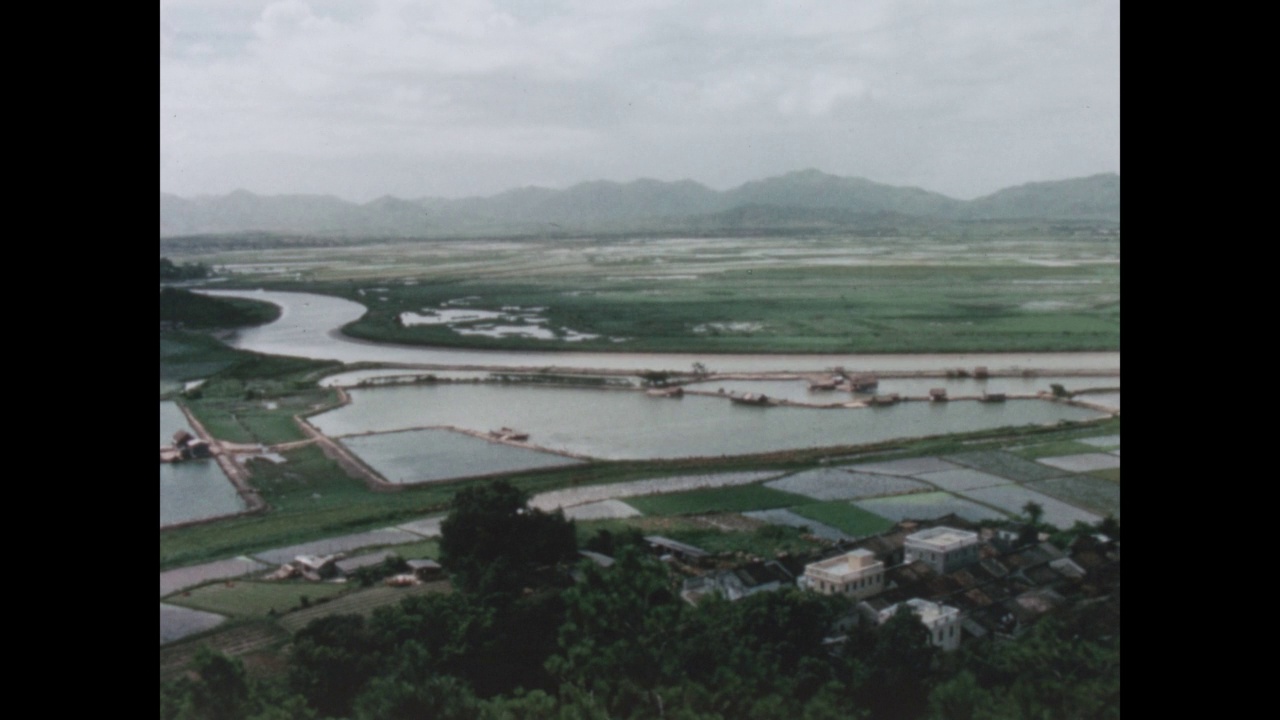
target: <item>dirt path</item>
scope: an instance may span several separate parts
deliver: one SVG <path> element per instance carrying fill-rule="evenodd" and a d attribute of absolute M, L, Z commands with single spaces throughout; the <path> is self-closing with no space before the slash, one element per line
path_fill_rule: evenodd
<path fill-rule="evenodd" d="M 256 489 L 249 485 L 249 473 L 243 466 L 236 462 L 232 454 L 240 448 L 234 444 L 230 447 L 213 437 L 188 408 L 179 405 L 189 424 L 199 437 L 209 444 L 214 458 L 248 506 L 244 512 L 256 512 L 266 509 L 267 505 Z M 259 450 L 259 446 L 251 446 L 255 452 Z"/>

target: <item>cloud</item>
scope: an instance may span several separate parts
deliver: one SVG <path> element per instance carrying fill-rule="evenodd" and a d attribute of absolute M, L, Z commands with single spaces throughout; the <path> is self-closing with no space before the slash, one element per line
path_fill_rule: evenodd
<path fill-rule="evenodd" d="M 309 183 L 343 196 L 488 193 L 523 184 L 565 184 L 594 178 L 687 177 L 722 186 L 807 166 L 970 196 L 1030 179 L 1118 169 L 1119 107 L 1118 2 L 1097 0 L 819 1 L 714 0 L 693 5 L 660 0 L 606 3 L 584 0 L 485 0 L 344 2 L 317 0 L 174 0 L 161 3 L 161 187 L 179 193 L 222 192 L 239 186 L 265 192 L 289 192 L 300 173 L 269 171 L 275 162 L 328 167 Z M 449 167 L 448 173 L 392 171 L 391 166 Z M 386 185 L 377 190 L 378 162 L 387 162 Z M 344 181 L 342 166 L 361 168 Z"/>

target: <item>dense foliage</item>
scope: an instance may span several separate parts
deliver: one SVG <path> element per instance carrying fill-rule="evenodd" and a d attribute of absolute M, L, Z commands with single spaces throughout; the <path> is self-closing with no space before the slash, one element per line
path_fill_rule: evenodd
<path fill-rule="evenodd" d="M 215 298 L 172 287 L 161 287 L 160 292 L 160 322 L 165 323 L 175 323 L 189 328 L 232 327 L 261 324 L 275 320 L 281 311 L 276 305 L 233 298 Z"/>
<path fill-rule="evenodd" d="M 171 281 L 207 278 L 210 273 L 209 267 L 201 263 L 177 264 L 167 258 L 160 257 L 160 281 Z"/>
<path fill-rule="evenodd" d="M 629 543 L 620 546 L 616 564 L 606 568 L 582 560 L 569 587 L 546 567 L 566 559 L 563 518 L 530 510 L 519 490 L 496 484 L 461 492 L 441 543 L 451 563 L 465 569 L 455 593 L 418 596 L 363 616 L 332 616 L 315 621 L 296 635 L 286 683 L 272 685 L 247 681 L 238 662 L 206 653 L 197 662 L 194 676 L 161 686 L 161 718 L 279 717 L 416 718 L 674 718 L 901 719 L 1106 718 L 1119 716 L 1119 598 L 1087 604 L 1040 622 L 1019 640 L 971 641 L 960 652 L 944 655 L 929 643 L 927 630 L 908 610 L 878 627 L 851 624 L 849 599 L 790 590 L 752 595 L 737 602 L 714 599 L 692 606 L 680 599 L 667 568 Z M 521 581 L 513 583 L 478 570 L 495 562 Z"/>

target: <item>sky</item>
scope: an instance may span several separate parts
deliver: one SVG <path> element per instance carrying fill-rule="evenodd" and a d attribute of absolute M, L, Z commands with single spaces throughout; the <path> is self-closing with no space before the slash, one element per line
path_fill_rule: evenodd
<path fill-rule="evenodd" d="M 388 194 L 401 198 L 486 196 L 524 186 L 563 188 L 585 180 L 694 180 L 721 191 L 754 180 L 810 168 L 969 199 L 1017 184 L 1120 171 L 1119 0 L 367 0 L 160 0 L 160 190 L 188 197 L 245 189 L 260 194 L 329 194 L 362 203 Z"/>

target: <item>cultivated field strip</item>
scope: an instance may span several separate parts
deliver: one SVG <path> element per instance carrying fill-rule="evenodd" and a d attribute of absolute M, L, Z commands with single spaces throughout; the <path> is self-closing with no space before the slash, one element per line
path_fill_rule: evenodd
<path fill-rule="evenodd" d="M 1061 477 L 1063 473 L 1057 469 L 1048 467 L 1031 460 L 1007 452 L 997 451 L 977 451 L 945 456 L 945 460 L 976 470 L 1010 479 L 1019 482 L 1030 482 L 1049 479 L 1055 477 Z"/>
<path fill-rule="evenodd" d="M 257 553 L 254 557 L 265 562 L 277 565 L 294 560 L 297 555 L 327 555 L 339 552 L 346 552 L 365 547 L 400 544 L 419 541 L 421 537 L 412 533 L 394 528 L 384 529 L 336 537 Z"/>
<path fill-rule="evenodd" d="M 577 521 L 585 521 L 607 519 L 619 519 L 638 516 L 641 514 L 637 509 L 620 500 L 613 499 L 573 506 L 564 510 L 565 516 L 569 519 Z"/>
<path fill-rule="evenodd" d="M 1074 455 L 1038 458 L 1037 462 L 1074 473 L 1080 473 L 1120 467 L 1120 461 L 1117 455 L 1106 453 L 1089 453 Z"/>
<path fill-rule="evenodd" d="M 879 474 L 907 476 L 914 476 L 924 473 L 960 469 L 958 465 L 950 463 L 935 457 L 921 457 L 898 460 L 853 465 L 850 469 L 863 472 Z"/>
<path fill-rule="evenodd" d="M 921 474 L 914 476 L 919 480 L 929 483 L 943 490 L 960 493 L 965 493 L 975 489 L 1012 484 L 1012 480 L 966 468 L 959 469 Z"/>
<path fill-rule="evenodd" d="M 186 643 L 168 647 L 162 647 L 160 651 L 160 680 L 163 681 L 174 677 L 188 669 L 198 649 L 204 646 L 232 657 L 249 654 L 287 640 L 289 635 L 275 624 L 261 623 L 226 630 L 209 635 L 196 642 Z"/>
<path fill-rule="evenodd" d="M 778 477 L 780 473 L 773 471 L 744 472 L 678 476 L 631 482 L 590 486 L 586 487 L 551 491 L 536 495 L 529 502 L 530 507 L 550 512 L 558 508 L 566 508 L 610 499 L 679 492 L 698 489 L 750 484 Z"/>
<path fill-rule="evenodd" d="M 856 501 L 855 505 L 874 514 L 896 521 L 929 519 L 953 513 L 973 522 L 978 522 L 989 519 L 1002 520 L 1008 518 L 1004 513 L 969 500 L 940 491 L 931 493 L 921 493 Z"/>
<path fill-rule="evenodd" d="M 1109 513 L 1118 519 L 1120 515 L 1120 487 L 1119 483 L 1087 475 L 1076 475 L 1068 477 L 1058 478 L 1026 484 L 1028 488 L 1104 515 Z"/>
<path fill-rule="evenodd" d="M 766 483 L 767 487 L 824 501 L 833 500 L 849 500 L 924 491 L 932 489 L 926 484 L 909 478 L 860 472 L 837 468 L 822 468 L 803 472 Z"/>
<path fill-rule="evenodd" d="M 269 566 L 248 557 L 241 557 L 171 570 L 160 573 L 160 597 L 211 581 L 239 577 L 267 569 Z"/>
<path fill-rule="evenodd" d="M 377 608 L 396 604 L 406 598 L 421 595 L 451 592 L 451 584 L 446 580 L 403 588 L 387 587 L 378 587 L 357 591 L 331 601 L 287 614 L 279 619 L 279 624 L 291 633 L 296 633 L 313 620 L 330 615 L 349 614 L 370 615 Z"/>
<path fill-rule="evenodd" d="M 190 635 L 214 628 L 226 620 L 224 616 L 209 612 L 160 603 L 160 644 L 164 645 Z"/>
<path fill-rule="evenodd" d="M 1102 520 L 1101 516 L 1066 503 L 1044 494 L 1020 485 L 1005 485 L 965 491 L 965 495 L 975 500 L 1001 508 L 1015 516 L 1023 514 L 1022 508 L 1029 502 L 1035 502 L 1043 508 L 1043 521 L 1061 528 L 1068 528 L 1078 521 L 1093 524 Z"/>
<path fill-rule="evenodd" d="M 842 541 L 854 539 L 851 536 L 837 529 L 794 513 L 786 509 L 772 509 L 768 510 L 754 511 L 742 513 L 744 516 L 776 525 L 781 525 L 796 528 L 807 528 L 812 535 L 831 541 Z"/>

